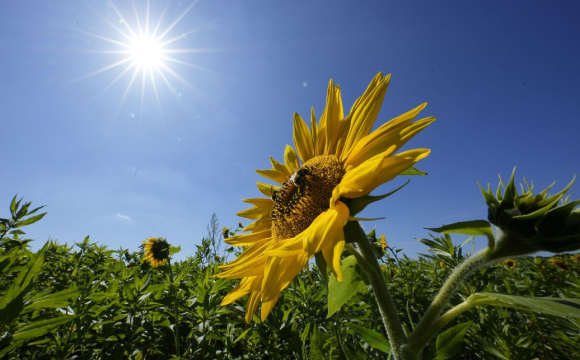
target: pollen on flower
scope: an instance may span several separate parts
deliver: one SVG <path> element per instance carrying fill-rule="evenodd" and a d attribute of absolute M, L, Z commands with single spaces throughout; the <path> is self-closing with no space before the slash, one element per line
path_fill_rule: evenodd
<path fill-rule="evenodd" d="M 273 224 L 272 228 L 273 238 L 279 240 L 292 238 L 308 228 L 315 218 L 328 209 L 333 190 L 340 182 L 345 173 L 342 164 L 335 155 L 324 155 L 312 158 L 286 180 L 279 189 L 275 190 L 272 196 L 273 206 L 270 215 Z"/>

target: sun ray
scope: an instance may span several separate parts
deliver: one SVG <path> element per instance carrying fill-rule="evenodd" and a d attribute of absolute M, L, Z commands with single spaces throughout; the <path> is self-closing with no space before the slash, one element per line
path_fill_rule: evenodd
<path fill-rule="evenodd" d="M 130 26 L 125 19 L 125 18 L 114 4 L 112 0 L 110 3 L 113 9 L 119 17 L 122 22 L 127 28 L 131 34 L 131 36 L 135 37 L 136 35 L 132 28 Z"/>
<path fill-rule="evenodd" d="M 199 0 L 194 0 L 189 6 L 189 7 L 184 10 L 181 15 L 178 16 L 164 31 L 158 38 L 160 40 L 164 38 L 164 36 L 172 30 L 174 26 L 176 26 L 187 13 L 196 5 Z"/>
<path fill-rule="evenodd" d="M 161 25 L 162 21 L 169 6 L 169 2 L 167 2 L 164 8 L 159 17 L 159 19 L 151 35 L 151 36 L 156 37 L 158 36 L 156 35 Z"/>
<path fill-rule="evenodd" d="M 93 101 L 100 97 L 101 96 L 111 87 L 126 74 L 129 70 L 135 66 L 134 64 L 129 64 L 127 67 L 110 82 L 109 83 L 93 100 Z"/>
<path fill-rule="evenodd" d="M 84 80 L 114 68 L 119 66 L 131 60 L 130 58 L 126 58 L 120 60 L 116 62 L 98 69 L 87 74 L 79 78 L 75 79 L 72 80 L 71 83 L 75 83 Z"/>
<path fill-rule="evenodd" d="M 134 13 L 138 30 L 139 30 L 139 35 L 144 35 L 144 34 L 140 19 L 135 2 L 134 0 L 130 1 L 132 2 Z"/>
<path fill-rule="evenodd" d="M 206 71 L 210 72 L 211 70 L 189 63 L 182 61 L 168 56 L 164 56 L 163 54 L 162 59 L 179 64 L 185 66 L 193 68 L 199 70 Z"/>

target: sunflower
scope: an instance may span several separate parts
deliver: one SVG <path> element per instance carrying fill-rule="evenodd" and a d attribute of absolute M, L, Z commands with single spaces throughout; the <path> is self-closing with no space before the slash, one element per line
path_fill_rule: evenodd
<path fill-rule="evenodd" d="M 242 230 L 250 233 L 230 237 L 225 242 L 231 245 L 245 247 L 245 251 L 233 261 L 220 267 L 218 277 L 243 280 L 221 301 L 224 306 L 246 295 L 250 295 L 246 311 L 246 322 L 250 321 L 260 302 L 263 322 L 276 303 L 282 291 L 316 253 L 320 253 L 339 281 L 343 279 L 340 267 L 340 258 L 345 244 L 344 227 L 355 212 L 349 209 L 380 185 L 389 181 L 429 154 L 429 149 L 414 149 L 395 154 L 405 143 L 436 119 L 429 117 L 413 122 L 426 103 L 384 124 L 371 133 L 391 78 L 379 73 L 372 81 L 362 96 L 354 103 L 349 114 L 344 116 L 340 88 L 330 81 L 327 94 L 326 108 L 318 122 L 312 109 L 310 128 L 298 114 L 293 115 L 293 136 L 295 149 L 287 145 L 284 152 L 284 164 L 270 158 L 272 169 L 255 171 L 278 185 L 273 185 L 257 182 L 257 188 L 268 198 L 254 198 L 242 200 L 254 206 L 236 214 L 255 221 Z M 357 204 L 357 212 L 370 201 L 362 201 Z"/>
<path fill-rule="evenodd" d="M 504 265 L 510 269 L 514 269 L 516 265 L 516 262 L 514 260 L 510 259 L 506 259 L 505 261 L 504 259 Z"/>
<path fill-rule="evenodd" d="M 384 234 L 382 234 L 380 238 L 380 245 L 382 249 L 383 250 L 385 250 L 388 246 L 388 242 L 387 244 L 386 238 Z"/>
<path fill-rule="evenodd" d="M 170 246 L 168 242 L 163 238 L 159 238 L 151 237 L 146 239 L 148 241 L 143 241 L 144 247 L 144 255 L 142 259 L 144 261 L 148 261 L 153 268 L 157 268 L 166 264 L 169 256 L 169 252 Z"/>

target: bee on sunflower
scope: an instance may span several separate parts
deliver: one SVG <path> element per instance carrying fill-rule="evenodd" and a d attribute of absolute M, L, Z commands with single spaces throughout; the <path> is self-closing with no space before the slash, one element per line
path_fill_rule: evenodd
<path fill-rule="evenodd" d="M 142 259 L 143 261 L 147 261 L 153 268 L 157 268 L 163 266 L 167 263 L 169 256 L 170 246 L 166 239 L 162 238 L 151 237 L 146 239 L 148 241 L 143 241 L 144 247 L 144 255 Z"/>
<path fill-rule="evenodd" d="M 340 267 L 340 258 L 345 245 L 344 228 L 348 221 L 357 221 L 353 216 L 371 202 L 369 193 L 411 167 L 430 153 L 429 149 L 415 149 L 396 153 L 405 143 L 435 120 L 431 117 L 413 121 L 426 105 L 422 104 L 371 131 L 376 120 L 390 81 L 390 75 L 384 76 L 380 72 L 371 82 L 362 96 L 356 100 L 348 115 L 344 116 L 340 87 L 330 81 L 327 94 L 326 107 L 318 122 L 312 109 L 310 126 L 296 113 L 293 119 L 293 136 L 295 149 L 286 144 L 283 164 L 270 157 L 272 169 L 255 171 L 278 185 L 273 185 L 257 182 L 257 188 L 267 197 L 242 200 L 254 206 L 236 215 L 255 221 L 244 228 L 249 234 L 231 236 L 224 241 L 232 246 L 245 246 L 245 251 L 233 261 L 220 267 L 219 278 L 241 279 L 240 283 L 222 301 L 223 306 L 249 294 L 245 319 L 249 323 L 261 301 L 261 320 L 265 320 L 275 305 L 281 293 L 314 255 L 321 253 L 326 263 L 339 281 L 343 279 Z"/>

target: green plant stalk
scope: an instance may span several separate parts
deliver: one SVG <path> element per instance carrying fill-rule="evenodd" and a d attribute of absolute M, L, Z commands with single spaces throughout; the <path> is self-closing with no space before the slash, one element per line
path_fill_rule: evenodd
<path fill-rule="evenodd" d="M 179 319 L 177 299 L 174 288 L 174 283 L 173 285 L 174 280 L 171 263 L 170 257 L 168 257 L 168 265 L 170 281 L 171 292 L 173 299 L 174 314 L 175 318 L 174 333 L 174 337 L 176 352 L 176 356 L 180 357 L 179 324 Z"/>
<path fill-rule="evenodd" d="M 357 221 L 350 221 L 345 227 L 345 235 L 349 240 L 353 240 L 357 245 L 357 249 L 347 243 L 347 248 L 351 251 L 356 258 L 359 265 L 367 274 L 370 280 L 383 322 L 387 332 L 392 350 L 395 358 L 403 360 L 406 359 L 401 352 L 401 350 L 407 339 L 399 319 L 398 314 L 391 296 L 386 284 L 386 282 L 375 253 L 366 235 Z"/>
<path fill-rule="evenodd" d="M 438 327 L 439 315 L 447 304 L 459 285 L 476 269 L 492 260 L 490 258 L 491 252 L 490 248 L 487 248 L 469 258 L 459 265 L 451 274 L 442 287 L 425 314 L 410 336 L 406 345 L 404 351 L 415 355 L 410 358 L 416 358 L 431 339 L 444 324 Z"/>

